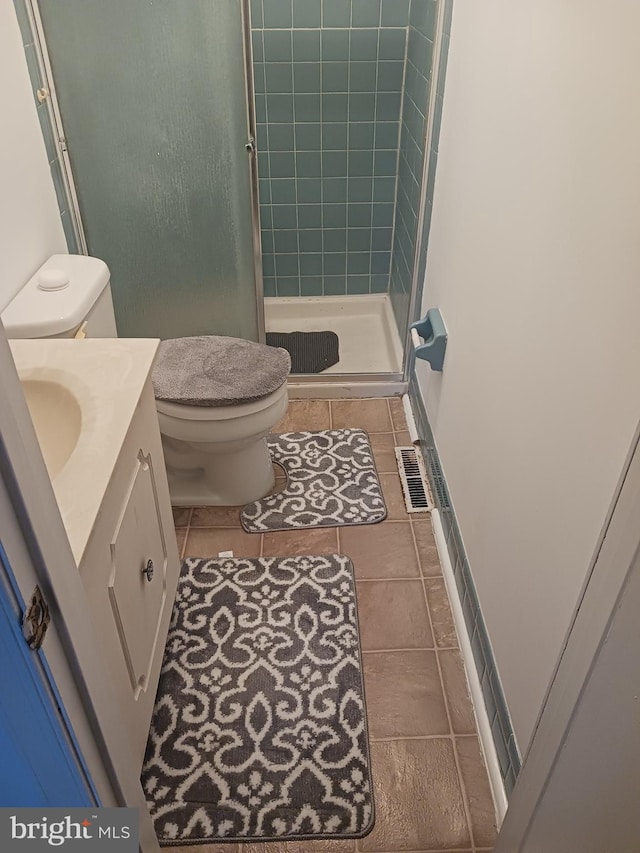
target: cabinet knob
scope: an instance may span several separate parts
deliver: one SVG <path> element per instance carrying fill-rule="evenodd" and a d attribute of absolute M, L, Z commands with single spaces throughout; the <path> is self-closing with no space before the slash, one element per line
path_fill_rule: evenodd
<path fill-rule="evenodd" d="M 142 574 L 146 576 L 148 582 L 152 581 L 154 574 L 154 566 L 153 562 L 150 558 L 146 564 L 145 568 L 142 569 Z"/>

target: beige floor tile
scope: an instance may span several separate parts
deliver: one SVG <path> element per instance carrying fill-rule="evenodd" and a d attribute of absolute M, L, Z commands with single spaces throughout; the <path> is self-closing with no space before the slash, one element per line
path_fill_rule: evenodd
<path fill-rule="evenodd" d="M 308 400 L 290 400 L 287 411 L 283 419 L 273 428 L 272 432 L 279 433 L 283 432 L 321 430 L 330 429 L 331 425 L 330 416 L 330 405 L 328 400 Z"/>
<path fill-rule="evenodd" d="M 370 737 L 375 738 L 412 737 L 419 736 L 449 734 L 449 728 L 435 652 L 429 651 L 403 651 L 399 652 L 364 652 L 363 660 Z"/>
<path fill-rule="evenodd" d="M 397 463 L 394 450 L 395 446 L 394 433 L 375 433 L 370 435 L 370 440 L 373 452 L 376 468 L 379 474 L 389 472 L 393 473 L 397 472 Z"/>
<path fill-rule="evenodd" d="M 406 509 L 401 483 L 397 473 L 380 473 L 379 478 L 381 483 L 383 494 L 387 508 L 387 519 L 392 520 L 408 520 L 409 516 Z"/>
<path fill-rule="evenodd" d="M 189 521 L 192 510 L 192 507 L 172 507 L 174 526 L 177 527 L 185 527 L 189 525 Z"/>
<path fill-rule="evenodd" d="M 409 522 L 384 522 L 379 524 L 346 526 L 339 528 L 339 552 L 350 557 L 354 563 L 355 575 L 358 579 L 406 578 L 419 577 L 419 570 Z"/>
<path fill-rule="evenodd" d="M 252 558 L 260 556 L 262 535 L 256 534 L 248 534 L 238 528 L 210 527 L 208 528 L 190 528 L 185 548 L 185 556 L 192 557 L 216 557 L 220 551 L 233 551 L 235 557 L 245 557 Z"/>
<path fill-rule="evenodd" d="M 412 444 L 411 438 L 409 432 L 405 430 L 400 431 L 395 431 L 394 434 L 395 438 L 395 442 L 397 446 L 411 446 Z"/>
<path fill-rule="evenodd" d="M 178 552 L 179 557 L 182 558 L 183 554 L 184 546 L 187 534 L 187 528 L 176 528 L 175 533 L 176 533 L 176 537 Z"/>
<path fill-rule="evenodd" d="M 434 578 L 425 578 L 425 584 L 427 595 L 427 600 L 431 616 L 436 646 L 440 648 L 454 648 L 458 646 L 457 635 L 443 578 Z"/>
<path fill-rule="evenodd" d="M 424 577 L 437 576 L 442 575 L 442 569 L 439 558 L 432 527 L 430 518 L 425 518 L 422 520 L 416 520 L 414 516 L 412 520 L 413 529 L 422 573 Z"/>
<path fill-rule="evenodd" d="M 463 784 L 465 788 L 471 817 L 471 825 L 474 843 L 478 847 L 492 847 L 495 841 L 497 832 L 495 813 L 485 766 L 482 757 L 477 737 L 456 738 L 456 747 L 458 754 Z"/>
<path fill-rule="evenodd" d="M 273 431 L 360 427 L 368 430 L 391 521 L 375 525 L 277 532 L 260 535 L 244 533 L 240 528 L 239 508 L 194 508 L 174 509 L 177 544 L 184 543 L 186 556 L 216 556 L 220 550 L 233 550 L 237 556 L 271 556 L 340 552 L 352 557 L 358 582 L 358 600 L 371 738 L 417 738 L 374 742 L 372 748 L 377 818 L 373 834 L 359 841 L 276 842 L 242 845 L 198 845 L 200 853 L 344 853 L 405 850 L 416 851 L 453 850 L 471 853 L 472 844 L 464 812 L 461 785 L 456 772 L 452 740 L 438 735 L 448 734 L 448 721 L 436 659 L 438 655 L 472 823 L 474 849 L 490 850 L 495 840 L 495 819 L 486 773 L 481 759 L 454 626 L 429 518 L 406 515 L 393 447 L 410 444 L 400 398 L 385 400 L 291 400 L 287 414 Z M 432 636 L 419 575 L 422 570 L 433 628 Z M 389 649 L 409 649 L 413 651 L 370 651 L 383 646 Z M 194 850 L 191 846 L 172 848 L 178 853 Z M 431 647 L 435 643 L 439 652 L 417 650 Z M 278 487 L 285 483 L 280 474 Z"/>
<path fill-rule="evenodd" d="M 443 685 L 451 719 L 452 727 L 454 734 L 464 735 L 475 734 L 476 729 L 473 710 L 468 690 L 465 672 L 461 655 L 457 649 L 443 650 L 438 653 L 442 674 Z"/>
<path fill-rule="evenodd" d="M 338 552 L 337 532 L 335 528 L 316 529 L 268 532 L 264 534 L 263 551 L 263 556 L 269 557 L 274 556 L 292 556 L 329 554 Z"/>
<path fill-rule="evenodd" d="M 331 401 L 332 424 L 334 429 L 343 428 L 361 428 L 370 433 L 392 432 L 392 426 L 386 399 L 360 399 Z"/>
<path fill-rule="evenodd" d="M 242 853 L 352 853 L 356 850 L 355 841 L 325 840 L 310 841 L 309 840 L 294 842 L 269 842 L 257 844 L 244 844 L 242 847 Z"/>
<path fill-rule="evenodd" d="M 204 506 L 202 507 L 194 507 L 191 519 L 191 527 L 235 527 L 240 528 L 240 513 L 241 507 L 237 506 Z"/>
<path fill-rule="evenodd" d="M 282 492 L 286 487 L 288 482 L 288 478 L 283 468 L 279 465 L 274 463 L 275 482 L 274 486 L 268 494 L 272 495 Z"/>
<path fill-rule="evenodd" d="M 197 845 L 192 845 L 175 847 L 173 846 L 165 848 L 171 851 L 171 853 L 192 853 L 196 850 L 200 853 L 239 853 L 240 849 L 240 846 L 236 844 L 201 844 Z"/>
<path fill-rule="evenodd" d="M 427 740 L 397 741 L 372 744 L 372 754 L 376 811 L 376 824 L 371 834 L 359 842 L 359 848 L 366 853 L 381 851 L 464 849 L 471 844 L 451 740 L 435 738 Z"/>
<path fill-rule="evenodd" d="M 399 432 L 407 429 L 406 417 L 401 397 L 393 397 L 388 399 L 392 422 L 394 431 Z"/>
<path fill-rule="evenodd" d="M 399 581 L 360 581 L 357 585 L 358 609 L 362 649 L 367 650 L 386 650 L 410 648 L 433 648 L 433 639 L 429 624 L 427 610 L 421 580 Z"/>

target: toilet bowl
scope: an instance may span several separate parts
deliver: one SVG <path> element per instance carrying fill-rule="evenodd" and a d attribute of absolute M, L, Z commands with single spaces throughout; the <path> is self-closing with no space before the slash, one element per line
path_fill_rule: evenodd
<path fill-rule="evenodd" d="M 285 350 L 230 337 L 200 336 L 162 341 L 152 376 L 172 503 L 177 506 L 247 504 L 264 496 L 274 487 L 275 479 L 265 436 L 282 417 L 288 405 L 287 382 L 291 362 Z M 117 337 L 107 264 L 95 258 L 75 255 L 54 255 L 41 266 L 1 314 L 8 338 L 81 337 Z"/>
<path fill-rule="evenodd" d="M 265 436 L 287 411 L 287 379 L 291 364 L 289 355 L 285 350 L 231 337 L 211 336 L 195 336 L 161 341 L 152 376 L 172 503 L 178 506 L 209 505 L 235 506 L 252 502 L 268 494 L 276 482 Z"/>
<path fill-rule="evenodd" d="M 269 493 L 275 482 L 272 464 L 265 437 L 286 412 L 288 401 L 286 381 L 279 389 L 259 401 L 234 406 L 214 407 L 191 406 L 156 400 L 159 422 L 172 502 L 176 506 L 218 505 L 233 506 L 249 503 Z"/>

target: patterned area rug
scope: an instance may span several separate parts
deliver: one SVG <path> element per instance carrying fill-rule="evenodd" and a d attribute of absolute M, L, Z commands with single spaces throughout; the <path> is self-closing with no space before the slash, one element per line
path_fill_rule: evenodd
<path fill-rule="evenodd" d="M 161 846 L 237 840 L 349 838 L 365 836 L 373 827 L 373 802 L 353 569 L 348 557 L 334 555 L 319 557 L 240 559 L 185 559 L 167 642 L 141 780 Z"/>
<path fill-rule="evenodd" d="M 269 436 L 268 443 L 273 460 L 285 470 L 288 480 L 285 490 L 247 505 L 241 510 L 241 522 L 244 529 L 249 532 L 378 523 L 386 517 L 387 512 L 367 433 L 363 430 L 338 429 L 310 432 L 295 432 Z"/>

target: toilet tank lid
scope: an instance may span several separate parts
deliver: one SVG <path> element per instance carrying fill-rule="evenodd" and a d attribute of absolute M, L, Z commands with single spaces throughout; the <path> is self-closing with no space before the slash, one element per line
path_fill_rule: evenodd
<path fill-rule="evenodd" d="M 32 276 L 0 315 L 8 338 L 36 338 L 63 334 L 77 328 L 87 316 L 93 306 L 109 282 L 110 274 L 107 265 L 100 259 L 81 255 L 59 254 L 50 257 Z M 42 289 L 42 283 L 46 286 L 56 285 L 58 289 Z M 63 284 L 66 278 L 69 284 Z"/>

